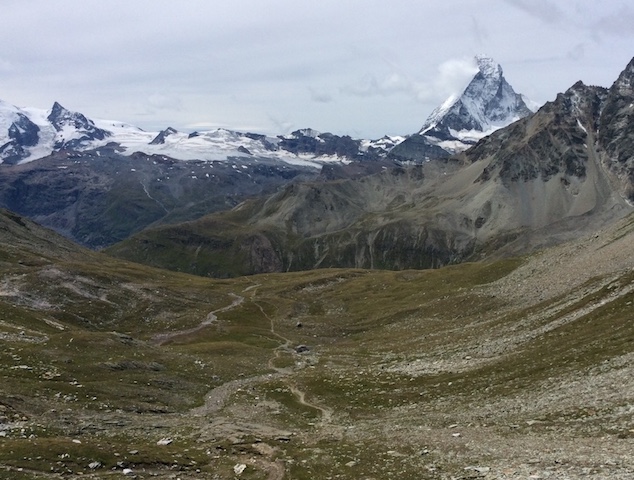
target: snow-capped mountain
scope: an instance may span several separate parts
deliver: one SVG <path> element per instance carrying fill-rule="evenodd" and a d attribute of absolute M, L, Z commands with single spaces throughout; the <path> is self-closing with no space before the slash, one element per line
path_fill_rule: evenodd
<path fill-rule="evenodd" d="M 67 150 L 79 149 L 92 146 L 94 142 L 102 141 L 113 135 L 108 131 L 97 127 L 94 122 L 86 118 L 83 114 L 76 112 L 72 112 L 64 108 L 57 102 L 55 102 L 47 119 L 50 124 L 56 130 L 54 149 L 69 149 Z"/>
<path fill-rule="evenodd" d="M 92 120 L 80 113 L 68 110 L 56 102 L 49 111 L 31 108 L 19 108 L 0 100 L 0 163 L 11 164 L 24 163 L 44 157 L 61 150 L 87 151 L 105 147 L 114 148 L 125 155 L 141 152 L 150 155 L 156 154 L 180 160 L 224 161 L 231 158 L 265 158 L 293 164 L 320 167 L 325 163 L 334 162 L 346 163 L 355 160 L 384 158 L 392 146 L 401 141 L 403 137 L 385 137 L 376 141 L 354 139 L 350 137 L 318 132 L 311 129 L 296 130 L 290 134 L 275 137 L 252 133 L 245 133 L 222 129 L 185 133 L 169 127 L 159 132 L 149 132 L 119 121 L 103 120 Z"/>
<path fill-rule="evenodd" d="M 501 66 L 489 57 L 479 55 L 476 59 L 479 70 L 460 97 L 453 96 L 449 98 L 440 106 L 433 111 L 420 130 L 419 134 L 434 135 L 435 132 L 447 132 L 459 139 L 471 136 L 477 138 L 509 124 L 532 113 L 521 95 L 516 93 L 504 77 Z"/>
<path fill-rule="evenodd" d="M 504 78 L 501 67 L 488 57 L 478 56 L 476 60 L 479 70 L 461 96 L 450 98 L 433 111 L 418 133 L 409 137 L 387 136 L 377 140 L 364 140 L 306 129 L 297 130 L 287 135 L 270 136 L 220 129 L 196 132 L 181 132 L 169 127 L 159 132 L 148 132 L 120 121 L 92 120 L 80 113 L 68 110 L 56 102 L 49 111 L 32 108 L 19 108 L 0 100 L 0 163 L 11 164 L 22 163 L 38 159 L 60 150 L 87 151 L 108 146 L 125 155 L 141 152 L 150 155 L 156 154 L 180 160 L 224 161 L 231 158 L 265 158 L 293 164 L 320 167 L 327 163 L 348 163 L 355 160 L 374 160 L 388 158 L 395 160 L 415 161 L 446 156 L 465 149 L 487 135 L 531 113 L 522 96 L 516 93 Z"/>
<path fill-rule="evenodd" d="M 408 160 L 424 157 L 431 158 L 445 156 L 465 150 L 496 130 L 506 126 L 532 113 L 536 108 L 535 104 L 516 92 L 504 77 L 502 67 L 492 59 L 483 55 L 475 56 L 478 71 L 460 96 L 451 96 L 431 113 L 418 133 L 410 137 L 391 153 L 393 157 Z"/>

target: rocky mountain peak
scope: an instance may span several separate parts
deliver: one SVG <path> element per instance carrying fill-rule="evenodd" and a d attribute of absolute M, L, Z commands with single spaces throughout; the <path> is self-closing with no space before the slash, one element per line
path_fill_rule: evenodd
<path fill-rule="evenodd" d="M 558 94 L 555 104 L 560 104 L 562 109 L 561 114 L 580 118 L 587 115 L 594 116 L 598 115 L 603 102 L 607 93 L 607 89 L 595 86 L 589 86 L 580 81 L 578 81 L 563 93 Z"/>
<path fill-rule="evenodd" d="M 634 130 L 632 126 L 634 122 L 634 59 L 632 59 L 608 91 L 601 113 L 598 131 L 598 139 L 607 156 L 606 165 L 622 182 L 624 193 L 630 201 L 634 201 Z"/>
<path fill-rule="evenodd" d="M 79 112 L 73 112 L 65 108 L 56 100 L 47 119 L 57 133 L 55 144 L 56 149 L 66 148 L 67 149 L 74 149 L 88 142 L 98 140 L 103 140 L 107 137 L 111 136 L 111 133 L 96 126 L 93 121 L 89 119 Z"/>
<path fill-rule="evenodd" d="M 56 101 L 53 105 L 50 113 L 47 118 L 49 121 L 57 131 L 61 131 L 64 126 L 74 126 L 75 128 L 79 128 L 89 123 L 88 119 L 81 114 L 72 112 L 65 108 L 59 103 Z"/>
<path fill-rule="evenodd" d="M 502 67 L 490 57 L 483 55 L 477 55 L 474 62 L 479 69 L 461 95 L 450 97 L 432 112 L 423 125 L 417 135 L 413 135 L 397 146 L 390 153 L 391 158 L 401 161 L 419 161 L 441 158 L 465 150 L 487 135 L 533 113 L 524 100 L 523 96 L 515 92 L 511 85 L 504 79 Z"/>
<path fill-rule="evenodd" d="M 507 125 L 520 118 L 532 113 L 524 101 L 521 95 L 517 94 L 504 77 L 502 67 L 492 59 L 483 55 L 478 55 L 475 60 L 479 70 L 459 97 L 451 97 L 439 107 L 433 111 L 421 129 L 419 133 L 424 134 L 433 130 L 441 131 L 449 129 L 459 132 L 465 132 L 473 130 L 479 132 L 486 132 Z"/>
<path fill-rule="evenodd" d="M 634 57 L 626 67 L 621 73 L 613 85 L 611 90 L 617 90 L 620 95 L 632 95 L 634 92 Z"/>

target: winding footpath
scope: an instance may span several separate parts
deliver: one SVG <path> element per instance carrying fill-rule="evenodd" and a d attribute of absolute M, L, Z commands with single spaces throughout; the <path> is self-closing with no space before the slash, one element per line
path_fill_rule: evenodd
<path fill-rule="evenodd" d="M 201 322 L 198 326 L 188 329 L 165 333 L 156 334 L 152 338 L 152 342 L 160 346 L 176 338 L 193 334 L 198 332 L 217 321 L 217 313 L 228 311 L 238 306 L 243 303 L 244 299 L 245 298 L 232 293 L 230 295 L 234 297 L 234 301 L 229 305 L 215 310 L 209 313 L 203 322 Z"/>
<path fill-rule="evenodd" d="M 206 394 L 204 404 L 200 407 L 195 408 L 190 412 L 195 416 L 204 416 L 216 413 L 222 409 L 231 395 L 241 388 L 274 379 L 280 379 L 288 385 L 289 389 L 301 405 L 320 411 L 321 417 L 320 425 L 330 424 L 333 414 L 332 410 L 306 400 L 306 393 L 298 388 L 296 384 L 292 383 L 288 377 L 294 372 L 291 367 L 281 368 L 275 366 L 275 362 L 282 353 L 294 353 L 291 347 L 292 341 L 276 332 L 274 321 L 254 298 L 258 284 L 246 288 L 244 292 L 253 290 L 251 301 L 258 307 L 262 314 L 269 322 L 270 326 L 269 330 L 272 336 L 276 337 L 281 343 L 274 351 L 267 364 L 269 368 L 275 372 L 247 378 L 241 378 L 227 382 L 213 389 Z M 217 320 L 216 313 L 225 312 L 238 306 L 243 303 L 244 297 L 232 294 L 235 298 L 231 305 L 210 312 L 206 320 L 197 327 L 191 329 L 154 336 L 154 340 L 161 345 L 179 336 L 193 333 L 209 325 Z"/>

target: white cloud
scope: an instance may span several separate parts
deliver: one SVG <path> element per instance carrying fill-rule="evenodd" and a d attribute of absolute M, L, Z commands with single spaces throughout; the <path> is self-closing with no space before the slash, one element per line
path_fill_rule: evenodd
<path fill-rule="evenodd" d="M 479 70 L 475 61 L 474 56 L 470 58 L 456 58 L 447 60 L 438 66 L 438 75 L 431 86 L 431 90 L 435 92 L 441 92 L 446 96 L 460 94 L 465 89 L 469 82 Z"/>
<path fill-rule="evenodd" d="M 392 72 L 379 78 L 375 75 L 367 74 L 355 83 L 347 85 L 341 88 L 342 93 L 359 97 L 388 96 L 403 94 L 413 99 L 423 102 L 443 100 L 451 95 L 460 94 L 478 71 L 474 58 L 456 58 L 447 60 L 438 65 L 435 74 L 429 78 L 415 80 L 407 77 L 400 73 Z"/>

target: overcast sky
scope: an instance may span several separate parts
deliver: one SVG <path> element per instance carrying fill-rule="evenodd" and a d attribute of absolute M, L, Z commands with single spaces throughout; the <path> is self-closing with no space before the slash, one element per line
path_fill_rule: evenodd
<path fill-rule="evenodd" d="M 417 131 L 431 111 L 449 95 L 463 89 L 474 72 L 473 55 L 486 53 L 502 65 L 506 78 L 516 91 L 541 104 L 552 99 L 577 81 L 609 87 L 634 55 L 634 7 L 629 0 L 417 0 L 188 0 L 180 2 L 157 0 L 2 0 L 0 39 L 0 99 L 18 106 L 50 108 L 54 101 L 90 117 L 125 121 L 151 131 L 171 126 L 187 132 L 221 127 L 276 135 L 305 127 L 363 138 L 377 138 L 387 134 L 408 134 Z"/>

